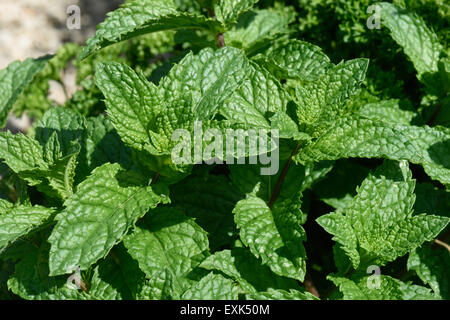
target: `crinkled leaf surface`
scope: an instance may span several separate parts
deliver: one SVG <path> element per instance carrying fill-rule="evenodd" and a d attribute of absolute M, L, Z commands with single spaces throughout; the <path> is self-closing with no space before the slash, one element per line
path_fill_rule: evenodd
<path fill-rule="evenodd" d="M 10 204 L 5 204 L 3 209 L 0 205 L 0 252 L 4 250 L 8 245 L 49 220 L 55 212 L 55 210 L 39 206 L 26 206 L 22 205 L 14 206 Z"/>
<path fill-rule="evenodd" d="M 163 30 L 191 28 L 200 29 L 205 29 L 213 32 L 222 30 L 219 22 L 201 15 L 184 12 L 179 11 L 173 0 L 136 0 L 127 2 L 118 9 L 108 14 L 106 20 L 98 26 L 95 36 L 87 41 L 87 44 L 80 55 L 81 60 L 98 50 L 106 46 L 144 34 Z"/>
<path fill-rule="evenodd" d="M 414 193 L 415 182 L 405 160 L 399 163 L 392 161 L 387 161 L 364 180 L 352 202 L 346 209 L 319 217 L 316 221 L 328 232 L 334 235 L 333 239 L 339 243 L 351 260 L 354 268 L 358 268 L 361 259 L 365 259 L 364 265 L 370 262 L 384 264 L 406 254 L 418 247 L 426 241 L 430 241 L 440 233 L 450 221 L 448 218 L 424 214 L 412 216 L 415 198 Z"/>
<path fill-rule="evenodd" d="M 174 208 L 161 207 L 152 211 L 146 216 L 144 221 L 137 226 L 131 234 L 125 237 L 124 242 L 125 246 L 132 257 L 138 261 L 140 268 L 151 281 L 165 284 L 166 292 L 173 298 L 179 298 L 190 286 L 187 276 L 206 256 L 208 248 L 208 240 L 206 232 L 197 225 L 193 220 Z"/>
<path fill-rule="evenodd" d="M 167 76 L 161 80 L 160 86 L 164 91 L 164 101 L 170 105 L 178 96 L 173 93 L 188 92 L 192 96 L 194 105 L 192 110 L 198 120 L 210 120 L 215 114 L 222 103 L 233 94 L 233 93 L 242 83 L 250 71 L 249 67 L 249 63 L 243 52 L 238 49 L 230 47 L 224 47 L 215 51 L 209 48 L 201 50 L 197 55 L 189 54 L 179 63 L 173 67 Z"/>
<path fill-rule="evenodd" d="M 378 158 L 387 158 L 395 160 L 408 160 L 413 163 L 422 165 L 429 176 L 445 184 L 450 184 L 450 129 L 439 127 L 394 125 L 389 123 L 357 117 L 343 117 L 335 122 L 333 126 L 317 139 L 302 149 L 295 159 L 301 162 L 307 161 L 330 160 L 353 157 Z"/>
<path fill-rule="evenodd" d="M 238 300 L 238 290 L 236 285 L 233 280 L 224 277 L 218 274 L 211 273 L 210 273 L 183 293 L 181 299 L 186 300 Z"/>
<path fill-rule="evenodd" d="M 430 245 L 424 245 L 410 253 L 407 264 L 408 270 L 414 270 L 422 281 L 426 284 L 430 286 L 437 296 L 446 300 L 450 299 L 450 277 L 448 273 L 448 269 L 450 265 L 450 252 L 446 248 L 438 247 L 433 247 Z"/>
<path fill-rule="evenodd" d="M 322 131 L 318 126 L 322 122 L 326 123 L 334 121 L 339 116 L 347 112 L 345 104 L 348 99 L 357 93 L 364 78 L 368 67 L 368 59 L 354 59 L 339 64 L 329 69 L 321 77 L 314 81 L 308 82 L 303 85 L 296 86 L 296 101 L 298 105 L 296 114 L 301 128 L 305 127 L 309 129 L 308 133 L 318 136 Z M 329 124 L 323 124 L 327 129 Z"/>
<path fill-rule="evenodd" d="M 372 284 L 375 282 L 369 277 L 357 277 L 356 279 L 352 280 L 346 278 L 334 276 L 327 277 L 334 282 L 342 293 L 345 300 L 432 300 L 436 299 L 429 289 L 421 286 L 401 282 L 401 281 L 385 275 L 380 275 L 380 284 L 379 288 L 369 286 L 368 283 Z"/>
<path fill-rule="evenodd" d="M 238 202 L 234 210 L 236 224 L 240 231 L 240 237 L 243 243 L 250 248 L 251 252 L 257 257 L 262 259 L 262 262 L 270 267 L 273 272 L 280 275 L 303 281 L 306 269 L 306 253 L 302 242 L 306 240 L 306 235 L 300 223 L 301 219 L 301 213 L 298 208 L 292 209 L 295 204 L 289 199 L 278 204 L 271 210 L 263 200 L 253 195 L 248 195 L 247 198 Z"/>
<path fill-rule="evenodd" d="M 218 20 L 224 24 L 225 26 L 229 26 L 237 22 L 238 17 L 244 12 L 252 8 L 259 0 L 218 0 L 214 7 L 214 12 Z"/>
<path fill-rule="evenodd" d="M 393 38 L 403 49 L 405 53 L 412 61 L 418 73 L 419 78 L 426 73 L 433 73 L 438 71 L 438 65 L 439 57 L 442 47 L 435 33 L 427 27 L 422 18 L 411 12 L 394 4 L 383 2 L 378 5 L 382 8 L 380 13 L 382 24 L 389 29 Z"/>
<path fill-rule="evenodd" d="M 109 117 L 121 138 L 127 145 L 138 150 L 142 149 L 144 144 L 149 142 L 150 138 L 148 132 L 155 120 L 155 116 L 159 113 L 162 107 L 156 86 L 146 80 L 142 74 L 138 74 L 126 65 L 114 62 L 96 64 L 96 83 L 103 93 L 106 99 L 105 101 Z"/>
<path fill-rule="evenodd" d="M 22 134 L 13 134 L 9 132 L 0 132 L 0 159 L 4 160 L 7 165 L 15 172 L 17 173 L 37 167 L 46 168 L 47 166 L 43 159 L 43 150 L 37 141 Z"/>
<path fill-rule="evenodd" d="M 400 109 L 399 101 L 395 99 L 391 99 L 374 103 L 370 103 L 365 105 L 360 108 L 359 113 L 363 116 L 370 119 L 407 125 L 411 124 L 411 120 L 415 117 L 416 113 L 413 111 Z"/>
<path fill-rule="evenodd" d="M 247 73 L 244 81 L 240 87 L 226 100 L 219 112 L 226 118 L 243 124 L 253 129 L 262 128 L 271 129 L 271 124 L 268 118 L 269 113 L 282 112 L 286 112 L 286 106 L 290 99 L 278 81 L 268 72 L 263 68 L 255 64 L 251 64 Z"/>
<path fill-rule="evenodd" d="M 327 55 L 323 52 L 321 48 L 304 41 L 294 40 L 290 40 L 285 43 L 279 44 L 269 50 L 268 54 L 257 58 L 257 61 L 265 66 L 269 70 L 279 78 L 284 79 L 292 78 L 307 81 L 313 81 L 317 79 L 322 75 L 326 73 L 327 69 L 333 67 Z"/>
<path fill-rule="evenodd" d="M 51 56 L 34 59 L 30 58 L 22 62 L 18 61 L 11 63 L 7 68 L 0 71 L 0 128 L 3 128 L 7 119 L 9 113 L 13 107 L 14 103 L 19 97 L 22 92 L 33 80 L 36 75 L 44 68 Z"/>
<path fill-rule="evenodd" d="M 231 250 L 227 250 L 219 251 L 208 257 L 201 263 L 200 267 L 209 270 L 219 271 L 230 277 L 239 283 L 241 290 L 246 293 L 251 294 L 268 290 L 281 288 L 286 290 L 299 287 L 295 280 L 280 276 L 271 271 L 267 265 L 263 265 L 261 260 L 256 258 L 247 248 L 240 247 L 236 247 Z"/>
<path fill-rule="evenodd" d="M 72 272 L 77 267 L 84 270 L 106 255 L 116 243 L 120 242 L 122 238 L 138 219 L 144 215 L 151 208 L 156 207 L 159 203 L 168 201 L 168 195 L 156 191 L 140 176 L 136 173 L 124 171 L 119 164 L 106 164 L 95 169 L 91 175 L 78 186 L 76 193 L 65 202 L 66 209 L 57 216 L 58 222 L 52 232 L 49 241 L 52 245 L 50 252 L 50 267 L 51 275 L 58 275 Z"/>

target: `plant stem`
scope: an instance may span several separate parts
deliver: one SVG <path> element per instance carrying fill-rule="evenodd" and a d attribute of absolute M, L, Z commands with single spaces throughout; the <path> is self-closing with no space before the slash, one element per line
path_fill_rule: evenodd
<path fill-rule="evenodd" d="M 217 39 L 218 47 L 221 48 L 225 46 L 224 35 L 221 33 L 220 32 L 217 36 Z"/>
<path fill-rule="evenodd" d="M 307 291 L 312 294 L 318 298 L 320 298 L 320 295 L 311 277 L 309 272 L 307 272 L 305 276 L 304 286 Z"/>
<path fill-rule="evenodd" d="M 268 203 L 268 207 L 271 208 L 277 199 L 280 193 L 282 185 L 286 177 L 292 162 L 292 158 L 299 152 L 300 148 L 300 144 L 297 145 L 297 146 L 292 152 L 284 166 L 279 177 L 277 181 L 270 199 Z"/>
<path fill-rule="evenodd" d="M 160 175 L 160 173 L 156 173 L 153 177 L 151 182 L 150 185 L 151 186 L 155 184 L 159 181 Z"/>
<path fill-rule="evenodd" d="M 225 42 L 223 33 L 218 33 L 216 37 L 217 44 L 219 48 L 221 48 L 225 46 Z M 214 19 L 215 21 L 216 17 L 214 10 L 211 8 L 209 8 L 208 11 L 209 16 L 213 19 Z"/>
<path fill-rule="evenodd" d="M 450 252 L 450 245 L 449 245 L 446 243 L 438 239 L 435 239 L 434 242 L 435 243 L 438 245 L 439 245 L 445 248 Z"/>
<path fill-rule="evenodd" d="M 431 116 L 427 123 L 428 126 L 432 126 L 434 122 L 439 114 L 442 108 L 442 104 L 439 104 L 436 108 L 432 115 Z"/>

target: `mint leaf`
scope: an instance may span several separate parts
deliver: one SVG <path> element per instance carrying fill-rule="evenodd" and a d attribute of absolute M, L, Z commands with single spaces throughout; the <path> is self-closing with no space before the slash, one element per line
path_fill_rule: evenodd
<path fill-rule="evenodd" d="M 244 124 L 250 128 L 261 128 L 270 129 L 271 125 L 267 115 L 270 113 L 281 112 L 285 112 L 290 98 L 284 90 L 279 82 L 268 72 L 263 68 L 255 64 L 251 64 L 249 69 L 241 86 L 225 101 L 223 106 L 220 110 L 220 114 L 229 120 Z"/>
<path fill-rule="evenodd" d="M 189 54 L 183 58 L 183 60 L 172 68 L 168 75 L 161 80 L 160 87 L 163 88 L 165 102 L 170 105 L 180 97 L 173 92 L 188 92 L 192 97 L 194 105 L 192 111 L 198 120 L 211 120 L 216 113 L 219 107 L 227 98 L 231 97 L 234 91 L 241 85 L 249 71 L 249 62 L 242 51 L 231 47 L 224 47 L 215 51 L 209 48 L 201 50 L 197 55 Z"/>
<path fill-rule="evenodd" d="M 284 276 L 303 281 L 306 269 L 306 254 L 302 242 L 306 240 L 306 235 L 300 223 L 301 216 L 298 208 L 292 208 L 293 203 L 289 200 L 283 202 L 278 204 L 271 210 L 263 200 L 253 195 L 248 195 L 247 198 L 238 202 L 234 210 L 236 224 L 240 230 L 240 237 L 243 243 L 250 248 L 251 252 L 258 258 L 261 258 L 263 263 L 269 266 L 273 272 L 279 275 Z"/>
<path fill-rule="evenodd" d="M 233 281 L 222 276 L 211 272 L 207 276 L 203 277 L 200 281 L 196 283 L 186 291 L 182 295 L 181 299 L 186 300 L 238 300 L 238 292 L 237 287 Z"/>
<path fill-rule="evenodd" d="M 384 157 L 395 160 L 407 160 L 413 163 L 422 165 L 429 176 L 445 184 L 450 184 L 450 176 L 448 155 L 450 146 L 448 138 L 450 133 L 448 129 L 441 127 L 431 128 L 427 126 L 421 127 L 413 126 L 397 125 L 355 117 L 344 117 L 336 121 L 334 125 L 325 132 L 316 140 L 302 149 L 294 160 L 302 162 L 308 161 L 331 160 L 353 157 L 380 158 Z"/>
<path fill-rule="evenodd" d="M 239 283 L 240 288 L 245 292 L 249 294 L 254 294 L 275 288 L 291 289 L 299 287 L 295 280 L 279 276 L 272 272 L 268 266 L 262 264 L 261 260 L 256 258 L 248 249 L 240 247 L 236 247 L 231 250 L 225 250 L 217 252 L 205 259 L 200 265 L 200 267 L 208 270 L 219 271 L 230 277 Z"/>
<path fill-rule="evenodd" d="M 425 23 L 421 18 L 412 12 L 391 3 L 383 2 L 378 4 L 381 8 L 381 23 L 389 29 L 394 40 L 402 47 L 405 53 L 412 61 L 417 71 L 420 80 L 424 74 L 437 72 L 439 58 L 442 47 L 436 35 Z"/>
<path fill-rule="evenodd" d="M 37 167 L 46 168 L 47 166 L 43 159 L 43 150 L 37 141 L 26 136 L 20 133 L 15 135 L 9 132 L 0 132 L 0 157 L 13 171 L 17 173 Z"/>
<path fill-rule="evenodd" d="M 412 177 L 406 161 L 399 162 L 387 161 L 366 178 L 358 189 L 358 193 L 349 206 L 341 211 L 322 216 L 316 220 L 326 231 L 334 235 L 333 239 L 339 243 L 350 259 L 356 270 L 360 264 L 360 259 L 364 258 L 364 265 L 373 262 L 382 265 L 404 255 L 437 236 L 446 227 L 450 219 L 443 217 L 423 214 L 412 216 L 415 198 L 414 193 L 415 182 Z"/>
<path fill-rule="evenodd" d="M 416 116 L 416 113 L 410 110 L 402 110 L 399 104 L 399 100 L 394 99 L 371 103 L 365 105 L 360 108 L 359 113 L 362 116 L 373 120 L 377 120 L 381 121 L 407 125 L 411 124 L 412 119 Z"/>
<path fill-rule="evenodd" d="M 48 254 L 48 245 L 45 245 L 40 248 L 33 247 L 21 260 L 15 267 L 15 271 L 8 281 L 8 287 L 11 291 L 24 299 L 33 300 L 85 300 L 90 299 L 89 295 L 80 290 L 73 289 L 67 286 L 67 277 L 49 277 Z"/>
<path fill-rule="evenodd" d="M 46 112 L 42 118 L 35 124 L 35 139 L 39 141 L 44 147 L 55 132 L 56 132 L 60 151 L 62 156 L 66 156 L 73 152 L 73 147 L 75 143 L 78 143 L 84 147 L 86 125 L 84 117 L 74 111 L 60 107 L 55 107 Z"/>
<path fill-rule="evenodd" d="M 349 279 L 330 275 L 328 278 L 335 283 L 343 294 L 343 298 L 346 300 L 434 300 L 435 296 L 430 291 L 430 290 L 424 287 L 401 282 L 401 281 L 385 275 L 380 275 L 380 287 L 369 288 L 368 283 L 372 280 L 367 277 L 357 277 L 354 281 Z"/>
<path fill-rule="evenodd" d="M 17 61 L 10 64 L 7 68 L 0 71 L 0 128 L 3 128 L 6 122 L 9 113 L 13 107 L 14 104 L 28 84 L 32 82 L 34 78 L 45 66 L 51 57 L 49 56 L 36 59 L 32 59 L 30 58 L 22 62 Z"/>
<path fill-rule="evenodd" d="M 84 270 L 106 255 L 115 244 L 119 242 L 126 233 L 135 223 L 141 217 L 151 208 L 156 206 L 161 202 L 166 202 L 168 198 L 167 194 L 158 194 L 140 177 L 136 173 L 124 171 L 118 164 L 106 164 L 95 169 L 91 175 L 78 186 L 76 193 L 65 202 L 66 209 L 56 217 L 58 222 L 48 240 L 52 245 L 50 252 L 50 275 L 57 275 L 69 273 L 79 267 Z"/>
<path fill-rule="evenodd" d="M 103 93 L 106 99 L 107 111 L 111 121 L 124 142 L 129 146 L 138 150 L 142 149 L 144 144 L 150 140 L 148 131 L 151 127 L 155 117 L 161 109 L 161 99 L 159 98 L 157 89 L 152 83 L 148 82 L 142 74 L 138 75 L 129 67 L 123 64 L 115 63 L 100 63 L 96 64 L 96 83 Z"/>
<path fill-rule="evenodd" d="M 242 194 L 235 189 L 234 187 L 225 177 L 207 175 L 209 176 L 192 176 L 183 180 L 177 184 L 171 186 L 171 192 L 174 196 L 172 200 L 173 205 L 179 208 L 190 217 L 195 218 L 196 223 L 206 231 L 208 235 L 211 250 L 215 250 L 220 247 L 231 243 L 237 234 L 236 227 L 234 223 L 234 217 L 232 213 L 234 207 L 237 202 L 242 199 Z"/>
<path fill-rule="evenodd" d="M 254 294 L 247 295 L 250 299 L 259 300 L 317 300 L 319 299 L 309 293 L 305 293 L 295 290 L 291 289 L 288 291 L 280 289 L 270 289 L 266 292 L 258 292 Z"/>
<path fill-rule="evenodd" d="M 188 289 L 190 285 L 187 279 L 188 274 L 205 258 L 208 247 L 208 241 L 206 232 L 199 227 L 193 220 L 177 210 L 172 208 L 162 207 L 153 211 L 145 217 L 145 221 L 141 223 L 134 229 L 133 233 L 125 237 L 124 242 L 125 246 L 132 257 L 138 261 L 140 269 L 145 273 L 148 278 L 165 284 L 167 292 L 172 298 L 178 298 Z"/>
<path fill-rule="evenodd" d="M 86 137 L 86 143 L 87 163 L 90 172 L 97 167 L 109 162 L 112 163 L 120 163 L 125 168 L 131 168 L 133 164 L 132 159 L 131 150 L 126 147 L 112 124 L 110 119 L 100 114 L 99 116 L 86 119 L 87 132 Z"/>
<path fill-rule="evenodd" d="M 179 11 L 172 0 L 136 0 L 127 2 L 118 9 L 108 14 L 106 20 L 99 25 L 95 36 L 87 41 L 87 45 L 80 54 L 80 59 L 84 59 L 96 51 L 106 46 L 144 34 L 158 31 L 174 29 L 205 29 L 213 32 L 222 30 L 219 22 L 200 15 Z"/>
<path fill-rule="evenodd" d="M 290 33 L 291 32 L 290 25 L 295 19 L 295 14 L 281 6 L 277 8 L 271 8 L 259 10 L 252 10 L 247 12 L 240 16 L 238 23 L 224 34 L 226 44 L 232 46 L 245 49 L 250 54 L 263 48 L 278 36 Z"/>
<path fill-rule="evenodd" d="M 218 20 L 223 24 L 228 27 L 233 24 L 237 22 L 237 18 L 243 13 L 248 10 L 252 8 L 259 0 L 219 0 L 214 6 L 214 12 Z"/>
<path fill-rule="evenodd" d="M 323 122 L 327 122 L 332 121 L 346 112 L 345 104 L 348 99 L 357 93 L 364 78 L 368 67 L 368 59 L 354 59 L 339 64 L 327 70 L 325 74 L 315 81 L 309 82 L 303 85 L 296 86 L 296 101 L 298 104 L 297 113 L 300 128 L 304 127 L 309 129 L 308 133 L 318 135 L 322 132 L 317 127 Z M 327 123 L 321 126 L 328 127 Z"/>
<path fill-rule="evenodd" d="M 408 270 L 414 270 L 422 281 L 430 286 L 436 295 L 445 300 L 450 299 L 450 281 L 447 268 L 450 264 L 450 253 L 444 248 L 434 248 L 430 245 L 424 245 L 410 253 L 407 264 Z"/>
<path fill-rule="evenodd" d="M 37 180 L 37 189 L 51 197 L 58 198 L 65 200 L 73 194 L 74 180 L 76 168 L 78 163 L 77 159 L 80 152 L 80 145 L 74 145 L 73 150 L 68 155 L 55 159 L 51 165 L 46 169 L 38 168 L 22 171 L 20 173 L 20 177 L 32 182 Z"/>
<path fill-rule="evenodd" d="M 254 58 L 261 64 L 262 64 L 278 78 L 283 79 L 298 79 L 304 81 L 314 81 L 327 72 L 327 69 L 333 67 L 327 55 L 323 52 L 321 48 L 306 42 L 297 40 L 290 40 L 285 43 L 275 45 L 275 47 L 268 50 L 267 55 L 260 56 Z"/>
<path fill-rule="evenodd" d="M 2 252 L 7 246 L 21 237 L 26 235 L 31 231 L 49 221 L 54 214 L 56 210 L 38 206 L 26 206 L 22 205 L 14 206 L 6 202 L 0 201 L 5 203 L 0 206 L 0 252 Z"/>

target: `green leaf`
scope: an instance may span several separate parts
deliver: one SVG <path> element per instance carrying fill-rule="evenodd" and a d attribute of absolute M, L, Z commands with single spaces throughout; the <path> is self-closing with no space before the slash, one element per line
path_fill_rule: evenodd
<path fill-rule="evenodd" d="M 14 204 L 6 200 L 0 198 L 0 214 L 4 214 L 10 210 L 14 205 Z"/>
<path fill-rule="evenodd" d="M 180 98 L 180 93 L 188 92 L 191 96 L 194 104 L 192 110 L 198 120 L 210 120 L 215 115 L 222 103 L 232 96 L 233 92 L 241 85 L 250 71 L 249 63 L 243 52 L 238 49 L 230 47 L 224 47 L 215 51 L 210 48 L 203 49 L 196 55 L 191 53 L 185 56 L 182 61 L 173 67 L 167 76 L 161 80 L 160 86 L 164 93 L 164 100 L 169 107 Z"/>
<path fill-rule="evenodd" d="M 304 248 L 302 242 L 306 240 L 306 234 L 300 223 L 301 217 L 299 208 L 294 209 L 295 203 L 288 199 L 279 203 L 271 210 L 263 200 L 253 195 L 248 195 L 247 198 L 238 202 L 234 210 L 236 224 L 240 230 L 240 237 L 243 243 L 250 248 L 251 252 L 258 258 L 261 258 L 263 263 L 269 266 L 273 272 L 279 275 L 284 276 L 303 281 L 306 269 L 306 253 Z"/>
<path fill-rule="evenodd" d="M 450 222 L 449 218 L 423 214 L 412 216 L 415 197 L 414 192 L 415 182 L 405 160 L 399 163 L 387 161 L 366 178 L 358 189 L 358 193 L 353 199 L 352 203 L 346 209 L 319 217 L 316 221 L 328 232 L 334 235 L 333 239 L 339 243 L 352 262 L 354 269 L 358 268 L 360 259 L 364 259 L 360 264 L 365 265 L 372 262 L 383 265 L 400 257 L 420 246 L 426 241 L 434 239 L 446 226 Z"/>
<path fill-rule="evenodd" d="M 233 281 L 222 276 L 211 272 L 206 276 L 183 293 L 181 299 L 184 300 L 238 300 L 238 290 L 236 285 Z"/>
<path fill-rule="evenodd" d="M 97 85 L 101 90 L 106 98 L 105 102 L 107 107 L 107 111 L 110 119 L 123 141 L 129 146 L 138 150 L 143 149 L 143 145 L 151 140 L 148 132 L 155 120 L 156 116 L 162 109 L 162 101 L 159 96 L 157 87 L 151 83 L 141 74 L 137 74 L 127 65 L 114 62 L 107 63 L 97 63 L 95 76 Z"/>
<path fill-rule="evenodd" d="M 305 166 L 292 163 L 291 164 L 277 199 L 291 199 L 312 186 L 315 183 L 321 179 L 333 168 L 333 162 L 323 161 L 325 162 L 314 163 L 310 162 Z M 282 170 L 279 170 L 278 174 L 274 176 L 262 176 L 260 173 L 261 165 L 237 165 L 228 165 L 231 172 L 230 178 L 236 188 L 240 190 L 242 194 L 247 194 L 256 191 L 256 195 L 260 198 L 268 202 L 271 196 Z M 279 163 L 281 168 L 285 165 L 285 161 Z"/>
<path fill-rule="evenodd" d="M 338 212 L 335 212 L 322 216 L 316 220 L 318 224 L 324 228 L 328 233 L 333 234 L 333 238 L 332 239 L 340 244 L 340 248 L 344 251 L 349 258 L 354 268 L 357 269 L 360 263 L 360 255 L 358 249 L 358 241 L 357 236 L 349 220 L 347 217 Z"/>
<path fill-rule="evenodd" d="M 348 112 L 345 105 L 349 98 L 353 96 L 357 93 L 364 78 L 368 67 L 368 59 L 354 59 L 339 64 L 331 68 L 317 80 L 303 84 L 298 84 L 295 88 L 295 99 L 298 105 L 296 109 L 296 113 L 300 129 L 305 128 L 307 133 L 311 135 L 318 136 L 330 126 L 329 122 L 334 122 L 336 118 Z"/>
<path fill-rule="evenodd" d="M 46 168 L 47 166 L 43 159 L 43 150 L 37 141 L 22 134 L 13 134 L 9 132 L 0 132 L 0 157 L 14 172 L 18 173 L 22 171 L 33 169 L 36 167 Z"/>
<path fill-rule="evenodd" d="M 251 52 L 278 36 L 289 33 L 291 30 L 289 25 L 295 20 L 295 13 L 281 6 L 276 8 L 271 8 L 259 10 L 251 10 L 241 15 L 239 19 L 238 24 L 224 34 L 226 44 L 228 45 L 246 49 L 247 52 Z"/>
<path fill-rule="evenodd" d="M 293 139 L 297 141 L 308 141 L 312 139 L 308 134 L 299 131 L 297 124 L 292 119 L 289 115 L 283 112 L 276 112 L 270 119 L 272 129 L 279 130 L 279 138 L 286 139 Z"/>
<path fill-rule="evenodd" d="M 209 175 L 205 177 L 201 176 L 192 176 L 183 180 L 175 185 L 171 186 L 172 201 L 173 205 L 177 207 L 195 220 L 208 234 L 209 241 L 211 250 L 215 250 L 220 247 L 231 243 L 237 234 L 237 232 L 232 212 L 235 205 L 238 201 L 242 199 L 242 195 L 224 176 L 217 176 Z"/>
<path fill-rule="evenodd" d="M 414 270 L 422 281 L 430 286 L 436 295 L 445 300 L 450 300 L 450 277 L 448 273 L 448 266 L 450 266 L 450 252 L 444 248 L 440 247 L 438 248 L 434 248 L 430 245 L 424 245 L 410 253 L 407 264 L 408 270 Z"/>
<path fill-rule="evenodd" d="M 85 118 L 76 112 L 66 108 L 60 107 L 55 107 L 47 111 L 42 118 L 35 125 L 35 139 L 39 141 L 44 146 L 46 145 L 54 133 L 56 132 L 60 151 L 62 156 L 66 156 L 73 153 L 74 145 L 75 143 L 79 143 L 84 149 L 86 130 Z M 53 159 L 58 159 L 54 154 Z"/>
<path fill-rule="evenodd" d="M 78 186 L 76 193 L 65 202 L 66 209 L 56 217 L 58 222 L 48 240 L 52 245 L 50 252 L 50 267 L 51 275 L 58 275 L 73 272 L 78 266 L 82 270 L 89 268 L 93 263 L 106 256 L 113 246 L 118 243 L 130 228 L 134 226 L 135 222 L 151 208 L 156 207 L 159 203 L 168 201 L 167 193 L 163 195 L 146 184 L 145 178 L 133 172 L 127 172 L 122 169 L 119 164 L 106 164 L 95 169 L 91 175 Z"/>
<path fill-rule="evenodd" d="M 258 292 L 282 288 L 287 290 L 299 287 L 295 280 L 279 276 L 270 270 L 268 266 L 262 264 L 261 260 L 256 258 L 247 248 L 240 247 L 236 247 L 231 250 L 225 250 L 217 252 L 205 259 L 200 265 L 201 268 L 214 271 L 219 271 L 230 277 L 239 283 L 239 285 L 244 292 L 250 294 L 255 294 Z"/>
<path fill-rule="evenodd" d="M 0 128 L 3 128 L 7 119 L 9 113 L 13 107 L 14 104 L 28 84 L 32 82 L 35 76 L 44 68 L 51 56 L 34 59 L 30 58 L 22 62 L 17 61 L 10 64 L 7 68 L 0 71 Z"/>
<path fill-rule="evenodd" d="M 8 281 L 8 288 L 14 293 L 24 299 L 31 300 L 85 300 L 90 299 L 90 296 L 80 290 L 73 289 L 67 285 L 68 278 L 63 276 L 57 277 L 49 277 L 48 254 L 48 245 L 44 245 L 40 248 L 32 247 L 32 250 L 28 250 L 27 254 L 16 264 L 14 273 Z"/>
<path fill-rule="evenodd" d="M 294 159 L 299 162 L 326 160 L 335 160 L 341 158 L 359 157 L 368 158 L 388 158 L 394 160 L 407 160 L 413 163 L 422 165 L 429 176 L 445 184 L 450 184 L 450 130 L 442 127 L 436 127 L 432 128 L 427 126 L 422 127 L 399 125 L 361 118 L 344 117 L 336 121 L 334 125 L 325 132 L 316 140 L 305 147 L 300 152 Z"/>
<path fill-rule="evenodd" d="M 0 206 L 0 252 L 4 250 L 8 245 L 45 223 L 50 219 L 55 212 L 54 210 L 40 206 L 25 206 L 21 205 L 17 206 L 13 206 L 10 204 L 4 204 L 2 209 Z"/>
<path fill-rule="evenodd" d="M 265 292 L 259 292 L 246 296 L 249 298 L 255 300 L 317 300 L 319 299 L 310 293 L 306 293 L 291 289 L 288 291 L 280 289 L 270 289 Z"/>
<path fill-rule="evenodd" d="M 109 119 L 103 115 L 98 115 L 100 116 L 88 118 L 87 121 L 86 155 L 89 171 L 93 170 L 93 169 L 106 163 L 120 163 L 125 168 L 129 168 L 133 165 L 131 157 L 131 150 L 125 146 L 123 142 Z"/>
<path fill-rule="evenodd" d="M 96 35 L 87 41 L 87 44 L 80 55 L 80 59 L 84 59 L 96 51 L 109 45 L 151 32 L 174 29 L 204 29 L 215 33 L 220 32 L 222 28 L 219 22 L 201 15 L 184 12 L 179 11 L 172 0 L 136 0 L 127 2 L 118 9 L 108 14 L 106 20 L 98 25 Z"/>
<path fill-rule="evenodd" d="M 316 80 L 327 72 L 328 69 L 333 67 L 327 55 L 323 52 L 321 48 L 307 42 L 297 40 L 293 39 L 281 44 L 278 44 L 274 47 L 270 49 L 266 55 L 255 57 L 258 63 L 263 65 L 275 75 L 278 79 L 296 79 L 304 81 L 312 81 Z"/>
<path fill-rule="evenodd" d="M 236 23 L 239 16 L 246 11 L 252 8 L 259 0 L 218 0 L 214 7 L 214 12 L 218 20 L 224 25 L 228 27 Z"/>
<path fill-rule="evenodd" d="M 271 125 L 269 120 L 268 113 L 285 112 L 287 104 L 290 99 L 278 81 L 267 71 L 263 68 L 255 64 L 251 64 L 244 81 L 240 87 L 224 103 L 220 110 L 220 114 L 229 120 L 244 124 L 250 128 L 255 129 L 261 128 L 270 129 Z"/>
<path fill-rule="evenodd" d="M 430 290 L 424 287 L 402 282 L 401 281 L 388 276 L 382 275 L 379 276 L 380 286 L 371 288 L 368 283 L 372 284 L 372 279 L 369 277 L 374 277 L 376 276 L 363 277 L 357 277 L 353 280 L 341 277 L 333 276 L 329 275 L 327 278 L 332 281 L 339 287 L 339 289 L 343 294 L 345 300 L 435 300 L 436 298 L 430 291 Z"/>
<path fill-rule="evenodd" d="M 423 20 L 417 15 L 405 9 L 390 3 L 384 2 L 377 4 L 382 8 L 380 13 L 382 24 L 389 29 L 393 38 L 403 49 L 406 55 L 411 59 L 418 74 L 420 80 L 424 74 L 437 72 L 440 53 L 442 48 L 435 33 L 429 29 Z"/>
<path fill-rule="evenodd" d="M 73 194 L 74 180 L 76 168 L 78 163 L 77 159 L 80 152 L 80 145 L 75 145 L 72 152 L 70 152 L 67 156 L 56 159 L 53 163 L 49 165 L 48 169 L 35 168 L 33 169 L 20 172 L 20 177 L 21 177 L 29 181 L 38 181 L 37 186 L 38 190 L 50 196 L 64 200 L 68 198 Z"/>
<path fill-rule="evenodd" d="M 166 284 L 168 292 L 172 298 L 179 298 L 184 291 L 188 289 L 190 285 L 187 279 L 188 274 L 206 257 L 206 253 L 208 249 L 208 241 L 206 232 L 195 223 L 193 219 L 189 218 L 174 208 L 160 207 L 146 216 L 144 221 L 135 228 L 132 234 L 125 237 L 124 242 L 125 246 L 133 258 L 138 261 L 140 269 L 145 273 L 148 278 Z"/>
<path fill-rule="evenodd" d="M 399 100 L 391 99 L 374 103 L 370 103 L 365 105 L 360 108 L 359 113 L 362 116 L 373 120 L 377 120 L 381 121 L 407 125 L 411 124 L 411 120 L 417 115 L 414 111 L 400 109 Z"/>

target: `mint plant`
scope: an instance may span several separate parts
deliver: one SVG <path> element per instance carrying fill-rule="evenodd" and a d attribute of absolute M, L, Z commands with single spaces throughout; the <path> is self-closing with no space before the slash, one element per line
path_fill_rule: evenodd
<path fill-rule="evenodd" d="M 377 3 L 383 29 L 359 32 L 390 46 L 390 51 L 377 51 L 374 66 L 358 46 L 348 59 L 348 47 L 321 48 L 301 35 L 311 22 L 325 18 L 314 10 L 328 1 L 316 1 L 303 11 L 304 1 L 217 0 L 209 1 L 128 0 L 118 9 L 110 13 L 84 47 L 67 43 L 55 55 L 13 63 L 0 72 L 0 125 L 4 128 L 9 112 L 30 114 L 35 121 L 27 133 L 0 132 L 0 299 L 8 299 L 344 299 L 449 299 L 449 248 L 450 195 L 449 62 L 445 31 L 432 29 L 416 12 L 388 2 Z M 78 91 L 60 105 L 48 97 L 50 79 L 64 84 L 60 77 L 70 65 L 76 66 Z M 380 67 L 396 70 L 389 56 L 393 52 L 409 70 L 383 83 L 387 72 Z M 353 11 L 340 12 L 342 2 L 335 3 L 340 35 Z M 397 91 L 388 85 L 406 78 L 418 92 Z M 347 1 L 350 8 L 356 1 Z"/>

